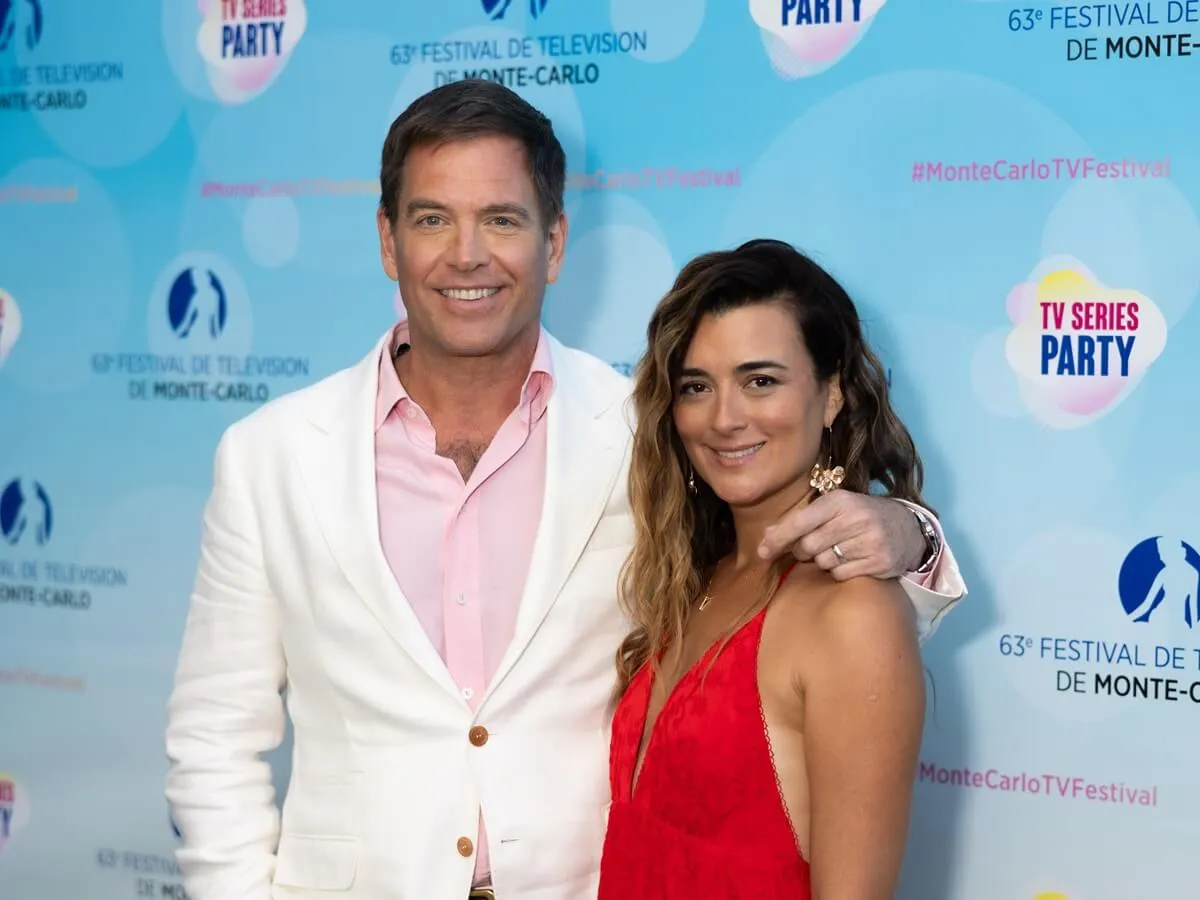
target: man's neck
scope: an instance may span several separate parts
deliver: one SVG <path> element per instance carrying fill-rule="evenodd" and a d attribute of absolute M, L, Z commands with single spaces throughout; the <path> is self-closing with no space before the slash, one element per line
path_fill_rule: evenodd
<path fill-rule="evenodd" d="M 540 335 L 539 329 L 535 327 L 521 335 L 500 354 L 475 357 L 452 357 L 431 351 L 418 340 L 394 360 L 396 372 L 409 396 L 424 410 L 436 427 L 441 423 L 455 430 L 469 423 L 475 423 L 480 430 L 492 433 L 520 402 L 521 390 L 530 371 Z"/>

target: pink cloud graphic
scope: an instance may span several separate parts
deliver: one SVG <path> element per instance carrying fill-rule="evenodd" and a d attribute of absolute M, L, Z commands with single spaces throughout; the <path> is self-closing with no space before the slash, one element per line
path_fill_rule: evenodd
<path fill-rule="evenodd" d="M 2 366 L 13 349 L 20 335 L 22 322 L 20 310 L 14 298 L 4 290 L 0 289 L 0 366 Z"/>
<path fill-rule="evenodd" d="M 1005 356 L 1017 377 L 1022 398 L 1033 416 L 1049 427 L 1065 429 L 1085 425 L 1107 414 L 1135 389 L 1151 364 L 1162 354 L 1169 330 L 1162 312 L 1150 298 L 1137 290 L 1106 287 L 1085 265 L 1073 257 L 1057 256 L 1045 259 L 1006 297 L 1006 311 L 1014 327 L 1006 339 Z"/>
<path fill-rule="evenodd" d="M 763 42 L 769 58 L 777 73 L 786 78 L 809 77 L 823 72 L 841 60 L 862 38 L 886 0 L 749 0 L 751 16 L 760 29 Z"/>
<path fill-rule="evenodd" d="M 3 851 L 7 843 L 16 836 L 17 832 L 26 827 L 30 816 L 30 805 L 28 796 L 21 782 L 9 773 L 0 771 L 0 851 Z"/>
<path fill-rule="evenodd" d="M 265 91 L 281 72 L 306 30 L 307 18 L 305 0 L 287 0 L 285 15 L 261 19 L 224 19 L 221 0 L 197 0 L 197 6 L 203 18 L 197 37 L 199 51 L 205 62 L 209 81 L 218 100 L 229 106 L 247 102 Z"/>

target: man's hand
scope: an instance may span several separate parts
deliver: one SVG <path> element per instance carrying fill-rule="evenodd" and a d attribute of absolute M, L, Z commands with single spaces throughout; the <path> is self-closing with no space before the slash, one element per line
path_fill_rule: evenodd
<path fill-rule="evenodd" d="M 800 561 L 813 561 L 840 581 L 859 576 L 870 576 L 882 579 L 896 578 L 921 567 L 927 554 L 927 545 L 918 522 L 908 507 L 888 498 L 840 490 L 816 498 L 808 505 L 794 507 L 767 529 L 758 553 L 764 558 L 774 558 L 789 550 Z M 841 552 L 841 560 L 834 550 L 835 545 Z"/>

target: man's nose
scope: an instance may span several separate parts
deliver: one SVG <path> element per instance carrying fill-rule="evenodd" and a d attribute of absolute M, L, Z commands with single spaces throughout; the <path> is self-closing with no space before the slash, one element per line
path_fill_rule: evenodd
<path fill-rule="evenodd" d="M 490 255 L 485 238 L 475 226 L 465 226 L 457 229 L 450 255 L 450 263 L 457 268 L 464 270 L 474 269 L 486 264 Z"/>

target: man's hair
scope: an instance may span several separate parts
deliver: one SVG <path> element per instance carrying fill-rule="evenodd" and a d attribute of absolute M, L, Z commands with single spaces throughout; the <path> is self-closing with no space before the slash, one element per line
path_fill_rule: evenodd
<path fill-rule="evenodd" d="M 380 178 L 381 188 L 380 206 L 389 222 L 395 223 L 405 160 L 413 148 L 489 136 L 503 136 L 515 139 L 524 147 L 527 167 L 536 191 L 543 228 L 547 230 L 563 210 L 566 169 L 565 153 L 553 130 L 550 120 L 511 89 L 487 80 L 463 80 L 438 87 L 415 100 L 392 123 L 382 149 Z"/>

